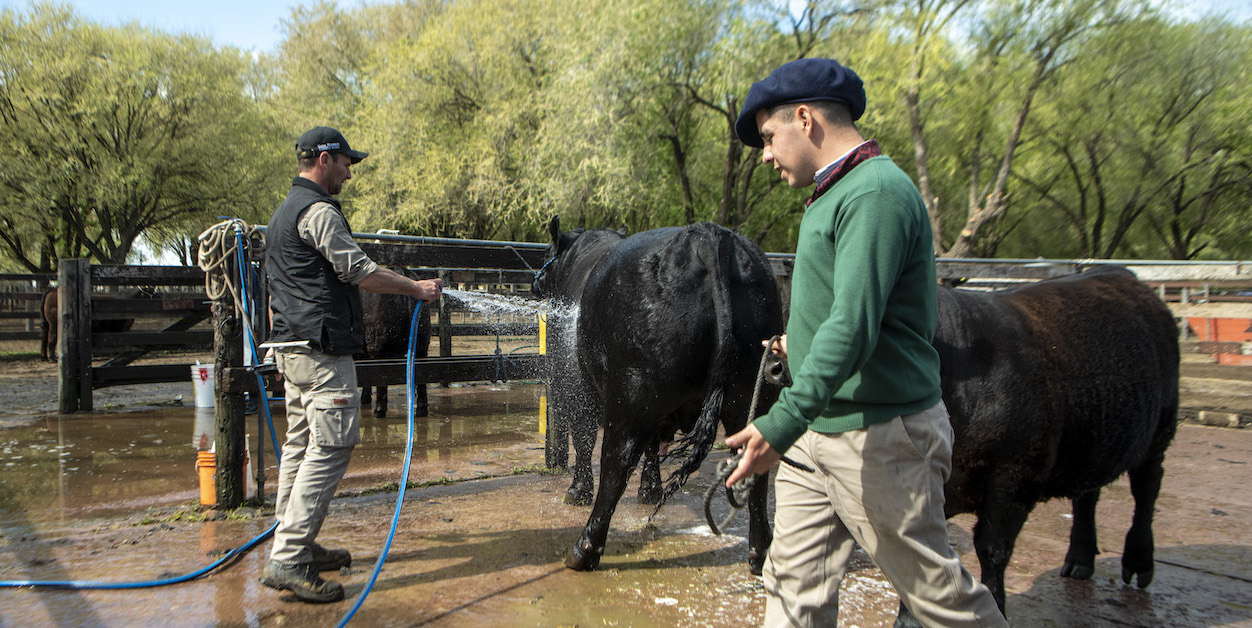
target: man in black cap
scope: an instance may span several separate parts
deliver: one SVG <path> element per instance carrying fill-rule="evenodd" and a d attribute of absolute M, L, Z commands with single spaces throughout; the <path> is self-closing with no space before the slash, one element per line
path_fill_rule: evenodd
<path fill-rule="evenodd" d="M 441 297 L 442 280 L 415 281 L 376 264 L 356 244 L 336 196 L 351 176 L 350 168 L 368 155 L 351 149 L 339 130 L 318 126 L 302 135 L 296 145 L 298 173 L 286 198 L 268 224 L 266 259 L 276 363 L 285 383 L 287 432 L 280 465 L 276 512 L 279 521 L 271 554 L 260 581 L 271 588 L 290 591 L 302 601 L 331 602 L 343 599 L 343 585 L 322 579 L 318 573 L 351 565 L 349 551 L 325 548 L 315 542 L 335 491 L 359 439 L 359 398 L 353 355 L 364 348 L 359 287 L 377 293 L 409 295 L 427 302 Z"/>
<path fill-rule="evenodd" d="M 784 454 L 817 470 L 810 473 L 785 464 L 777 472 L 774 540 L 765 563 L 766 626 L 836 626 L 840 583 L 855 540 L 868 552 L 894 586 L 905 606 L 926 626 L 1006 626 L 990 592 L 970 576 L 948 543 L 943 488 L 950 471 L 953 434 L 941 398 L 938 355 L 931 345 L 937 321 L 935 263 L 930 222 L 922 200 L 911 179 L 880 151 L 876 140 L 864 141 L 854 123 L 866 110 L 863 83 L 853 71 L 830 59 L 803 59 L 785 64 L 752 86 L 736 124 L 736 134 L 745 144 L 763 149 L 763 159 L 796 189 L 817 183 L 800 225 L 792 284 L 790 318 L 780 353 L 789 357 L 794 382 L 766 414 L 726 441 L 744 454 L 727 486 L 753 474 L 767 472 Z"/>

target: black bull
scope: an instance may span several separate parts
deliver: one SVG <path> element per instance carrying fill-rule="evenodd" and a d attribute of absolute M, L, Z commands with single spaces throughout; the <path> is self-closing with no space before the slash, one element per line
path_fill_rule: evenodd
<path fill-rule="evenodd" d="M 951 475 L 945 485 L 946 515 L 975 512 L 974 544 L 981 568 L 981 578 L 1004 611 L 1004 574 L 1018 534 L 1035 504 L 1054 498 L 1070 498 L 1073 504 L 1073 524 L 1061 576 L 1085 579 L 1093 575 L 1096 544 L 1095 510 L 1101 488 L 1128 472 L 1135 507 L 1122 558 L 1122 579 L 1144 588 L 1153 580 L 1153 511 L 1162 481 L 1164 454 L 1176 431 L 1179 367 L 1178 329 L 1170 311 L 1149 287 L 1124 268 L 1106 267 L 1088 272 L 993 294 L 940 288 L 938 328 L 934 344 L 941 357 L 941 385 L 955 435 Z"/>
<path fill-rule="evenodd" d="M 547 255 L 553 259 L 535 281 L 535 291 L 542 296 L 568 299 L 579 306 L 573 343 L 580 370 L 565 373 L 592 393 L 587 396 L 604 429 L 599 490 L 583 534 L 566 558 L 566 565 L 575 569 L 595 569 L 603 552 L 609 523 L 631 473 L 645 450 L 653 452 L 680 430 L 686 435 L 677 450 L 688 454 L 681 467 L 673 473 L 665 494 L 671 494 L 702 462 L 714 442 L 719 422 L 731 434 L 746 425 L 763 339 L 782 331 L 781 307 L 773 274 L 761 250 L 744 237 L 711 223 L 646 231 L 627 238 L 610 230 L 560 232 L 557 219 L 549 225 L 554 239 Z M 771 539 L 766 510 L 768 482 L 760 481 L 750 495 L 749 563 L 758 572 Z M 590 446 L 595 443 L 593 423 L 574 439 L 577 453 L 574 490 L 590 479 Z M 758 412 L 771 406 L 780 389 L 768 385 L 762 392 Z"/>
<path fill-rule="evenodd" d="M 973 536 L 984 582 L 1004 609 L 1004 573 L 1021 527 L 1036 503 L 1055 498 L 1071 498 L 1074 508 L 1070 544 L 1060 575 L 1088 579 L 1093 573 L 1096 544 L 1095 509 L 1101 488 L 1128 471 L 1136 506 L 1123 553 L 1123 579 L 1145 588 L 1154 577 L 1152 519 L 1163 473 L 1164 452 L 1172 440 L 1177 422 L 1179 355 L 1174 317 L 1150 289 L 1123 268 L 1102 268 L 1084 274 L 991 294 L 939 288 L 939 321 L 935 344 L 941 358 L 943 396 L 955 433 L 952 472 L 945 486 L 947 516 L 971 511 L 978 517 Z M 583 259 L 581 264 L 558 260 L 536 286 L 538 293 L 576 298 L 582 308 L 575 343 L 581 364 L 600 392 L 620 390 L 613 379 L 648 374 L 657 355 L 674 355 L 686 345 L 682 342 L 606 352 L 609 347 L 671 315 L 685 330 L 687 318 L 712 308 L 657 298 L 657 276 L 631 272 L 616 278 L 612 274 L 624 261 L 648 256 L 615 252 L 623 236 L 607 230 L 560 233 L 554 220 L 552 255 Z M 606 431 L 601 474 L 614 473 L 609 492 L 604 480 L 585 533 L 566 563 L 579 568 L 595 568 L 613 508 L 624 489 L 625 477 L 638 459 L 640 444 L 672 436 L 671 422 L 658 429 L 653 409 L 618 407 L 613 411 L 634 421 Z M 589 454 L 576 461 L 574 492 L 582 474 L 591 475 Z M 598 284 L 598 300 L 588 299 L 583 286 Z M 763 549 L 755 540 L 751 546 L 754 570 Z M 631 398 L 619 392 L 612 399 L 619 407 Z"/>
<path fill-rule="evenodd" d="M 407 295 L 382 294 L 361 290 L 361 299 L 365 344 L 364 351 L 354 357 L 361 360 L 404 358 L 407 353 L 413 313 L 418 301 Z M 419 316 L 415 352 L 413 358 L 428 358 L 431 339 L 431 304 L 425 304 Z M 374 404 L 373 414 L 377 418 L 386 418 L 389 408 L 388 385 L 376 385 L 376 396 L 372 394 L 371 386 L 361 386 L 361 406 Z M 423 417 L 428 416 L 428 394 L 425 384 L 415 384 L 414 416 Z M 413 278 L 413 274 L 403 268 L 392 268 L 398 273 Z"/>

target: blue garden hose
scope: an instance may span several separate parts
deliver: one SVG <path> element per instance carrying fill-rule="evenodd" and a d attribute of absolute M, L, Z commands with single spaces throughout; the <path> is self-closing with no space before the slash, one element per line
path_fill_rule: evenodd
<path fill-rule="evenodd" d="M 399 489 L 394 513 L 386 540 L 367 583 L 351 609 L 346 613 L 336 627 L 341 628 L 346 625 L 360 607 L 371 590 L 384 563 L 395 535 L 407 485 L 410 468 L 416 405 L 416 392 L 414 358 L 416 348 L 420 315 L 424 302 L 418 301 L 413 313 L 406 356 L 406 390 L 408 402 L 408 433 L 406 441 L 403 470 L 399 483 Z"/>
<path fill-rule="evenodd" d="M 413 314 L 407 351 L 406 378 L 408 397 L 408 435 L 405 453 L 405 461 L 396 506 L 389 533 L 368 582 L 353 606 L 337 625 L 345 626 L 362 604 L 372 588 L 383 565 L 395 535 L 410 468 L 416 405 L 415 370 L 413 360 L 416 348 L 418 324 L 423 302 L 419 300 Z M 243 545 L 230 550 L 217 560 L 200 569 L 181 576 L 158 580 L 130 582 L 13 580 L 0 581 L 0 588 L 31 587 L 108 590 L 150 588 L 181 583 L 202 577 L 254 548 L 273 534 L 279 523 L 275 522 L 264 532 Z M 276 465 L 281 462 L 281 453 L 269 408 L 268 394 L 263 377 L 257 369 L 256 374 L 262 398 L 260 403 L 268 423 L 276 458 Z M 247 265 L 243 255 L 243 231 L 238 220 L 234 222 L 241 290 L 246 296 L 247 277 L 243 271 Z M 250 344 L 254 365 L 260 364 L 254 337 L 251 332 L 248 298 L 241 298 L 244 320 L 249 329 Z"/>
<path fill-rule="evenodd" d="M 108 590 L 150 588 L 181 583 L 196 579 L 216 569 L 231 560 L 249 551 L 270 536 L 277 526 L 276 522 L 267 531 L 241 546 L 229 551 L 216 561 L 196 571 L 181 576 L 160 580 L 133 582 L 71 581 L 46 581 L 24 580 L 0 581 L 0 587 L 44 587 L 83 590 L 87 589 Z"/>

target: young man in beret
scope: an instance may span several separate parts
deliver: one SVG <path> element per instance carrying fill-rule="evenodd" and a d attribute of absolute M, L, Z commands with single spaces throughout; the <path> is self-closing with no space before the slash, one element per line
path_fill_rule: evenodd
<path fill-rule="evenodd" d="M 270 588 L 289 591 L 305 602 L 334 602 L 344 598 L 343 586 L 337 582 L 323 580 L 318 573 L 351 565 L 349 551 L 325 548 L 315 542 L 336 489 L 348 465 L 354 446 L 359 443 L 359 396 L 353 355 L 365 348 L 359 288 L 379 293 L 408 295 L 426 301 L 440 298 L 442 280 L 416 281 L 377 265 L 358 247 L 336 196 L 351 177 L 350 168 L 368 155 L 351 149 L 339 130 L 317 126 L 301 136 L 296 145 L 298 172 L 287 196 L 268 224 L 266 259 L 273 327 L 270 342 L 279 343 L 274 355 L 285 386 L 287 432 L 281 458 L 275 516 L 279 519 L 270 558 L 259 581 Z"/>
<path fill-rule="evenodd" d="M 865 112 L 866 100 L 861 80 L 853 71 L 830 59 L 803 59 L 785 64 L 751 88 L 735 127 L 741 142 L 764 150 L 763 157 L 794 188 L 817 185 L 801 221 L 793 276 L 790 317 L 781 353 L 789 357 L 794 383 L 765 415 L 726 441 L 744 455 L 726 485 L 773 467 L 783 454 L 816 470 L 810 473 L 784 464 L 776 474 L 775 536 L 764 569 L 767 626 L 837 626 L 838 589 L 855 540 L 872 556 L 913 614 L 926 626 L 1007 626 L 990 592 L 967 573 L 948 541 L 942 489 L 950 470 L 953 433 L 941 398 L 938 355 L 931 345 L 936 325 L 936 279 L 931 227 L 922 199 L 910 178 L 879 150 L 876 140 L 864 141 L 854 123 Z"/>

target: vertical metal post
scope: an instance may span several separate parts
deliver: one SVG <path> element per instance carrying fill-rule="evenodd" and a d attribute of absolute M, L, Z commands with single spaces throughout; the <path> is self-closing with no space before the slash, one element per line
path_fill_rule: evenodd
<path fill-rule="evenodd" d="M 270 392 L 262 389 L 258 396 L 258 404 L 264 404 L 264 409 L 259 405 L 257 409 L 257 426 L 258 438 L 255 448 L 254 460 L 256 461 L 256 497 L 259 502 L 265 503 L 265 454 L 266 432 L 270 428 L 265 419 L 270 408 L 269 400 Z M 256 334 L 258 346 L 268 340 L 270 332 L 270 324 L 268 290 L 268 284 L 264 260 L 257 260 L 257 280 L 255 284 L 255 307 L 258 313 L 254 317 L 258 322 L 254 330 Z M 266 356 L 262 354 L 257 357 L 263 362 Z M 275 378 L 271 378 L 266 384 L 267 388 Z M 275 452 L 276 459 L 280 458 L 280 452 Z M 282 438 L 275 433 L 275 440 Z"/>
<path fill-rule="evenodd" d="M 544 364 L 545 388 L 548 393 L 544 406 L 545 416 L 545 467 L 552 469 L 564 469 L 568 467 L 572 420 L 587 418 L 575 415 L 582 411 L 575 399 L 577 384 L 576 379 L 570 371 L 571 364 L 562 361 L 568 357 L 561 347 L 568 333 L 568 321 L 562 316 L 553 316 L 546 320 L 541 320 L 541 350 L 545 357 Z M 572 369 L 578 369 L 577 365 L 572 365 Z"/>

